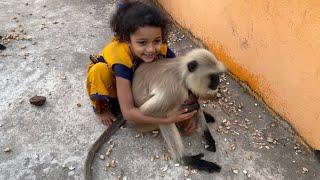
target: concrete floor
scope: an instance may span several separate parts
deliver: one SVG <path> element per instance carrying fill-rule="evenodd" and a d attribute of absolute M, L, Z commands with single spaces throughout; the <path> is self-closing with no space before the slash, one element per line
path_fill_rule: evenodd
<path fill-rule="evenodd" d="M 57 0 L 53 1 L 43 0 L 32 1 L 2 0 L 0 4 L 0 36 L 4 37 L 0 42 L 8 48 L 0 52 L 0 150 L 0 179 L 12 180 L 23 179 L 83 179 L 83 166 L 86 154 L 90 146 L 106 127 L 101 124 L 93 112 L 86 94 L 84 83 L 89 54 L 99 51 L 113 37 L 108 22 L 114 6 L 114 0 Z M 209 125 L 217 143 L 217 153 L 206 152 L 198 134 L 184 138 L 192 152 L 204 152 L 206 159 L 216 162 L 223 167 L 221 172 L 212 174 L 190 170 L 171 161 L 162 160 L 167 151 L 161 136 L 150 133 L 140 135 L 130 127 L 119 130 L 112 139 L 114 146 L 110 156 L 104 160 L 96 159 L 94 165 L 94 179 L 284 179 L 320 179 L 320 165 L 313 153 L 300 143 L 291 127 L 280 118 L 273 116 L 264 105 L 249 94 L 247 89 L 240 86 L 238 82 L 226 74 L 223 82 L 218 102 L 204 102 L 203 107 L 215 117 L 217 122 Z M 178 55 L 198 46 L 189 39 L 187 35 L 173 25 L 169 37 L 171 46 Z M 47 103 L 41 107 L 32 106 L 28 101 L 34 95 L 47 96 Z M 116 168 L 105 168 L 106 164 L 112 160 L 116 161 Z M 98 154 L 104 154 L 111 145 L 107 142 Z"/>

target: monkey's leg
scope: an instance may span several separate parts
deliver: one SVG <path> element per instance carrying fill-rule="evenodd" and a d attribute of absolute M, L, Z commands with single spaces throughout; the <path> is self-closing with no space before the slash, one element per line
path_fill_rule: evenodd
<path fill-rule="evenodd" d="M 172 124 L 163 124 L 159 125 L 159 126 L 161 133 L 169 148 L 169 150 L 173 159 L 179 162 L 182 162 L 182 160 L 185 155 L 185 150 L 184 146 L 182 142 L 181 136 L 178 130 L 178 129 L 174 123 L 170 123 Z"/>
<path fill-rule="evenodd" d="M 206 120 L 205 116 L 204 111 L 200 108 L 198 112 L 198 116 L 199 124 L 201 131 L 203 131 L 203 136 L 207 144 L 208 145 L 209 145 L 206 149 L 209 151 L 215 152 L 216 151 L 215 140 L 214 140 L 212 135 L 206 122 Z"/>
<path fill-rule="evenodd" d="M 184 148 L 180 134 L 175 124 L 170 124 L 166 125 L 159 125 L 162 135 L 164 138 L 169 147 L 170 152 L 173 158 L 178 161 L 183 163 L 184 165 L 189 166 L 196 169 L 206 171 L 210 173 L 214 172 L 218 172 L 222 169 L 221 168 L 220 166 L 212 162 L 211 162 L 201 159 L 203 156 L 203 154 L 194 155 L 194 156 L 187 155 L 185 148 Z"/>

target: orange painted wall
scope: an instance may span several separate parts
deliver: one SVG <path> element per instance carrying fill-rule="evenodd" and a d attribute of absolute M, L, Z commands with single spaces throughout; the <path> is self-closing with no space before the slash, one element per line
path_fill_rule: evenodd
<path fill-rule="evenodd" d="M 309 145 L 316 149 L 320 149 L 320 0 L 270 0 L 266 1 L 230 0 L 158 0 L 159 4 L 181 25 L 200 39 L 214 52 L 216 56 L 228 66 L 229 70 L 241 80 L 246 82 L 255 91 L 261 96 L 266 103 L 289 122 L 306 141 Z"/>

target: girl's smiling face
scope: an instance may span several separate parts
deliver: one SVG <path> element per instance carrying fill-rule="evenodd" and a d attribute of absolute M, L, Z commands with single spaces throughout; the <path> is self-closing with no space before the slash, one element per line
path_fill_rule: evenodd
<path fill-rule="evenodd" d="M 129 46 L 133 55 L 139 58 L 145 62 L 151 62 L 155 60 L 160 51 L 160 49 L 162 42 L 162 29 L 159 27 L 145 26 L 143 27 L 139 27 L 134 33 L 130 35 L 130 40 L 128 43 Z"/>

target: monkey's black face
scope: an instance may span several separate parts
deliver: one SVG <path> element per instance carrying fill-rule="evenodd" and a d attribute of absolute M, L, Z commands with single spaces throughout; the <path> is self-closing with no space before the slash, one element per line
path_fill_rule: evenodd
<path fill-rule="evenodd" d="M 208 87 L 212 90 L 216 90 L 218 87 L 220 81 L 219 74 L 215 73 L 213 73 L 209 75 L 209 85 Z"/>

